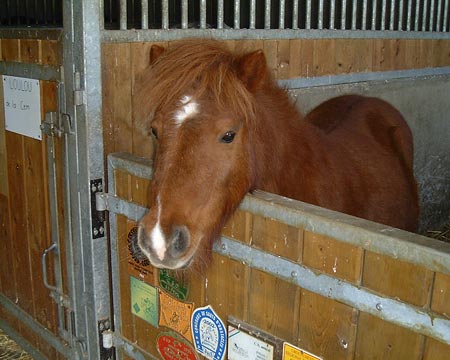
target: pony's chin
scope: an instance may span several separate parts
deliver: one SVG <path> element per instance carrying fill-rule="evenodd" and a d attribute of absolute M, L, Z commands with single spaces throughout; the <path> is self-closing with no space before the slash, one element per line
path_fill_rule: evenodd
<path fill-rule="evenodd" d="M 185 260 L 181 260 L 178 262 L 171 264 L 166 264 L 162 263 L 159 261 L 153 261 L 151 258 L 150 261 L 151 265 L 155 267 L 160 269 L 175 270 L 184 270 L 188 269 L 191 265 L 193 261 L 194 256 L 192 256 Z"/>

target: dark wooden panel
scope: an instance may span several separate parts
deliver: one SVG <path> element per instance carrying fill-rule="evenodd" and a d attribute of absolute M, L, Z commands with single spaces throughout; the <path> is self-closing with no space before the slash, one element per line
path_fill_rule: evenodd
<path fill-rule="evenodd" d="M 2 39 L 1 46 L 2 48 L 1 52 L 2 58 L 2 60 L 7 61 L 19 61 L 20 59 L 19 40 L 15 39 Z"/>
<path fill-rule="evenodd" d="M 20 58 L 22 62 L 31 63 L 40 63 L 41 61 L 41 42 L 40 40 L 30 39 L 24 39 L 20 40 Z"/>

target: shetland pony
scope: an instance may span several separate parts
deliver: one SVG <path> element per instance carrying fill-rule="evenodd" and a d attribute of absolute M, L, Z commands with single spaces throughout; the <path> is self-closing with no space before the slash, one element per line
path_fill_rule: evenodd
<path fill-rule="evenodd" d="M 419 211 L 417 187 L 413 174 L 413 144 L 411 131 L 400 113 L 384 100 L 354 95 L 341 96 L 325 102 L 303 117 L 290 101 L 286 92 L 278 87 L 271 77 L 262 50 L 236 56 L 218 42 L 191 40 L 173 45 L 167 50 L 154 45 L 151 50 L 151 66 L 143 76 L 137 100 L 142 120 L 150 124 L 152 136 L 156 141 L 153 178 L 149 194 L 149 210 L 139 223 L 138 246 L 155 267 L 177 269 L 192 266 L 202 269 L 207 265 L 211 256 L 212 243 L 217 237 L 223 225 L 249 191 L 260 189 L 413 232 L 417 228 Z"/>

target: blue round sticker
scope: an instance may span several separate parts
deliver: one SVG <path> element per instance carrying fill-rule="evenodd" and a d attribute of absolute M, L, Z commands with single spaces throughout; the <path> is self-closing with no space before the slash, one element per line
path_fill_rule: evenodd
<path fill-rule="evenodd" d="M 201 354 L 211 360 L 222 360 L 224 359 L 227 342 L 227 335 L 225 325 L 219 317 L 214 311 L 210 305 L 198 308 L 193 312 L 191 320 L 192 337 L 193 337 L 195 348 Z"/>

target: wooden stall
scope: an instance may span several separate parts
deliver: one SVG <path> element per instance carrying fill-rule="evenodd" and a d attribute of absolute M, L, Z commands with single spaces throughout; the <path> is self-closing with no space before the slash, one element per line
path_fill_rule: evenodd
<path fill-rule="evenodd" d="M 449 3 L 418 1 L 414 10 L 411 2 L 390 2 L 392 13 L 372 1 L 348 1 L 347 8 L 309 0 L 289 2 L 273 1 L 271 9 L 260 7 L 263 2 L 241 2 L 249 16 L 260 16 L 241 25 L 242 13 L 221 0 L 226 22 L 218 6 L 201 1 L 171 1 L 140 2 L 141 8 L 136 14 L 137 2 L 118 1 L 64 0 L 53 4 L 59 21 L 40 24 L 61 29 L 32 29 L 34 18 L 24 23 L 11 5 L 7 7 L 16 18 L 5 20 L 2 13 L 0 35 L 0 74 L 35 79 L 39 85 L 41 136 L 38 140 L 6 129 L 5 97 L 0 86 L 0 327 L 20 342 L 37 359 L 97 359 L 128 358 L 201 359 L 195 352 L 191 326 L 192 313 L 202 308 L 224 323 L 247 334 L 254 343 L 273 351 L 273 359 L 328 359 L 450 359 L 450 245 L 436 241 L 259 192 L 246 198 L 223 232 L 222 242 L 216 244 L 212 263 L 206 273 L 160 271 L 133 257 L 130 248 L 137 221 L 145 210 L 153 150 L 146 126 L 137 116 L 135 95 L 139 78 L 149 65 L 150 48 L 154 43 L 169 48 L 173 41 L 189 37 L 216 38 L 237 52 L 263 49 L 274 78 L 281 81 L 345 77 L 349 82 L 364 74 L 384 80 L 404 72 L 450 76 Z M 281 16 L 272 14 L 286 12 L 293 23 L 286 27 Z M 140 12 L 141 19 L 126 24 Z M 105 221 L 105 210 L 109 210 L 109 223 Z M 232 359 L 246 358 L 243 352 Z M 393 7 L 404 4 L 403 12 Z M 123 12 L 108 14 L 116 8 Z M 263 263 L 279 266 L 277 270 Z M 365 15 L 359 20 L 352 15 Z"/>
<path fill-rule="evenodd" d="M 382 39 L 299 39 L 267 40 L 229 40 L 225 42 L 230 49 L 243 52 L 263 49 L 275 79 L 283 79 L 372 72 L 443 67 L 450 66 L 450 39 Z M 141 73 L 148 67 L 150 49 L 154 42 L 113 42 L 103 44 L 102 49 L 103 118 L 105 154 L 117 151 L 126 151 L 141 156 L 152 157 L 151 145 L 147 138 L 146 130 L 134 115 L 133 97 L 136 83 Z M 162 46 L 170 46 L 170 42 L 155 42 Z"/>
<path fill-rule="evenodd" d="M 57 198 L 55 213 L 50 208 L 55 204 L 50 201 L 49 186 L 50 181 L 49 166 L 54 166 L 48 162 L 47 151 L 50 142 L 54 143 L 55 173 L 59 195 L 62 189 L 62 143 L 60 139 L 48 139 L 44 136 L 37 139 L 5 129 L 5 114 L 3 90 L 4 86 L 0 86 L 0 207 L 1 241 L 0 262 L 0 291 L 10 303 L 15 305 L 55 336 L 58 334 L 57 306 L 49 296 L 49 290 L 45 287 L 42 269 L 41 258 L 43 251 L 52 244 L 52 215 L 56 214 L 59 219 L 63 219 L 63 210 L 62 197 Z M 56 68 L 60 67 L 60 42 L 56 39 L 37 38 L 27 39 L 1 38 L 0 43 L 0 60 L 18 68 L 34 65 Z M 0 303 L 0 319 L 6 321 L 12 329 L 21 335 L 41 353 L 50 359 L 58 359 L 59 355 L 54 348 L 12 314 L 4 309 L 5 303 Z M 41 113 L 38 115 L 43 123 L 46 113 L 58 111 L 58 84 L 56 80 L 38 80 Z M 53 259 L 49 259 L 47 266 L 49 284 L 55 284 Z M 59 235 L 63 246 L 64 232 L 64 222 L 60 220 Z M 9 103 L 5 106 L 15 106 Z"/>
<path fill-rule="evenodd" d="M 281 343 L 286 342 L 322 359 L 448 359 L 450 352 L 448 325 L 439 340 L 418 322 L 402 326 L 398 319 L 408 314 L 393 314 L 405 304 L 415 313 L 426 314 L 430 327 L 437 326 L 440 319 L 448 323 L 450 299 L 449 244 L 301 203 L 264 193 L 248 196 L 223 231 L 222 245 L 217 245 L 210 268 L 203 274 L 192 272 L 171 272 L 156 269 L 132 256 L 129 240 L 135 235 L 138 212 L 130 204 L 145 206 L 148 179 L 135 176 L 134 163 L 150 167 L 150 161 L 121 153 L 110 157 L 110 174 L 114 174 L 115 189 L 110 194 L 114 201 L 112 215 L 117 214 L 117 269 L 119 276 L 116 286 L 120 296 L 116 296 L 118 316 L 117 330 L 126 342 L 133 345 L 134 356 L 160 356 L 167 348 L 162 339 L 169 337 L 184 344 L 182 352 L 194 354 L 190 323 L 193 309 L 209 305 L 225 323 L 251 325 L 253 334 L 265 333 L 274 336 L 263 339 L 280 351 L 273 359 L 281 359 Z M 246 252 L 241 259 L 220 249 L 227 246 L 227 238 L 287 261 L 291 264 L 298 264 L 298 270 L 289 270 L 287 276 L 270 274 L 269 269 L 263 269 Z M 338 285 L 312 291 L 302 271 L 311 272 L 314 284 L 327 275 L 337 281 Z M 356 293 L 367 291 L 368 296 L 357 306 L 338 288 L 349 285 Z M 284 359 L 316 359 L 304 356 L 297 349 L 296 356 L 284 354 Z M 126 215 L 120 202 L 127 203 L 129 219 Z M 422 251 L 421 260 L 414 259 L 413 253 Z M 144 314 L 139 308 L 146 305 L 148 313 Z M 369 299 L 372 295 L 376 297 L 376 303 Z M 390 243 L 387 251 L 384 243 Z M 411 250 L 402 252 L 405 246 Z M 136 293 L 136 285 L 142 290 Z"/>

